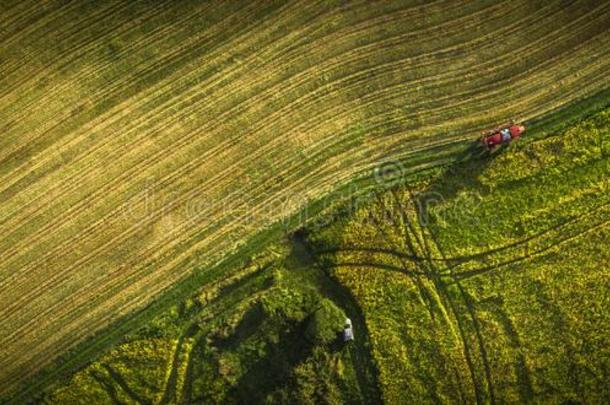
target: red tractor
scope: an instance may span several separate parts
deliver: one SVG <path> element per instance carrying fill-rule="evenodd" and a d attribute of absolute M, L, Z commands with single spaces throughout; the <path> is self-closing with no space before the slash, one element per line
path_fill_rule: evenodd
<path fill-rule="evenodd" d="M 488 150 L 492 150 L 501 145 L 507 144 L 516 139 L 519 139 L 525 131 L 525 126 L 514 124 L 511 120 L 509 122 L 490 130 L 483 131 L 481 140 L 483 144 Z"/>

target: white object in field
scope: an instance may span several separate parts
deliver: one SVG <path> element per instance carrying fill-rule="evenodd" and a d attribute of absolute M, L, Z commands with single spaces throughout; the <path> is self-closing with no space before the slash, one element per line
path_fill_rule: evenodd
<path fill-rule="evenodd" d="M 343 332 L 343 338 L 344 342 L 346 342 L 354 340 L 354 336 L 352 327 L 352 323 L 350 319 L 346 317 L 346 319 Z"/>

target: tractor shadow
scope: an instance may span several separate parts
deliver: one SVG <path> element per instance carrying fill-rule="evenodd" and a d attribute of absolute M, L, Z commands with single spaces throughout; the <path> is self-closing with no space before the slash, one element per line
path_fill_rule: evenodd
<path fill-rule="evenodd" d="M 445 201 L 451 200 L 457 196 L 461 191 L 468 191 L 485 193 L 489 191 L 486 186 L 479 181 L 479 174 L 486 170 L 493 161 L 505 151 L 506 146 L 501 146 L 492 151 L 489 151 L 482 147 L 479 141 L 474 141 L 467 146 L 463 151 L 457 154 L 455 162 L 447 167 L 426 189 L 418 194 L 425 196 L 428 195 L 439 195 Z"/>

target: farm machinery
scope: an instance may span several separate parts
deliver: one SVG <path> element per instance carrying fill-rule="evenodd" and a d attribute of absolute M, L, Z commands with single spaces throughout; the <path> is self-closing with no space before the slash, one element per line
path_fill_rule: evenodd
<path fill-rule="evenodd" d="M 487 150 L 494 150 L 496 147 L 507 144 L 521 137 L 525 130 L 525 126 L 521 124 L 515 124 L 512 120 L 493 129 L 483 131 L 482 134 L 481 141 Z"/>

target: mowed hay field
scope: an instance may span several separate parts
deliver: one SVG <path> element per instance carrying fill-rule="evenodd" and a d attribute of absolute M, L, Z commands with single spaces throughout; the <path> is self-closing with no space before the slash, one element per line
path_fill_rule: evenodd
<path fill-rule="evenodd" d="M 116 319 L 146 305 L 161 292 L 199 269 L 204 271 L 261 229 L 357 176 L 370 172 L 379 161 L 425 155 L 423 165 L 434 166 L 446 162 L 454 146 L 473 139 L 479 130 L 509 116 L 531 119 L 604 88 L 609 85 L 610 4 L 602 1 L 408 2 L 185 2 L 155 1 L 111 2 L 7 1 L 0 3 L 0 319 L 0 393 L 6 393 L 68 349 Z"/>

